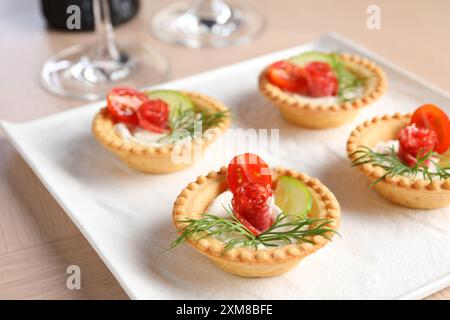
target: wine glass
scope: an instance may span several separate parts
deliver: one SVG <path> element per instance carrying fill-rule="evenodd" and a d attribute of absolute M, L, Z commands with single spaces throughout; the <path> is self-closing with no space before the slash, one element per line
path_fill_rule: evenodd
<path fill-rule="evenodd" d="M 116 42 L 110 15 L 109 0 L 93 0 L 93 8 L 95 24 L 95 29 L 97 36 L 97 42 L 89 45 L 78 45 L 65 49 L 49 59 L 44 63 L 41 73 L 41 80 L 45 87 L 51 92 L 59 95 L 90 100 L 96 100 L 104 97 L 113 86 L 123 85 L 138 88 L 147 85 L 160 82 L 168 74 L 169 64 L 167 58 L 161 53 L 145 44 L 126 46 L 118 46 Z"/>
<path fill-rule="evenodd" d="M 244 5 L 242 1 L 231 4 L 222 0 L 196 0 L 194 1 L 186 1 L 176 2 L 157 13 L 153 18 L 151 22 L 151 28 L 154 35 L 159 38 L 167 42 L 174 43 L 196 48 L 203 47 L 222 47 L 237 44 L 241 44 L 250 41 L 262 31 L 265 25 L 265 21 L 262 15 L 258 13 L 255 9 Z"/>

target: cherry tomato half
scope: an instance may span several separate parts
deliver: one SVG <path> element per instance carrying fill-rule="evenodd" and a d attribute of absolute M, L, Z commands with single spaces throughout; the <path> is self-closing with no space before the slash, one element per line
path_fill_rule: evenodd
<path fill-rule="evenodd" d="M 159 133 L 163 133 L 168 131 L 169 107 L 167 103 L 159 99 L 149 100 L 143 103 L 137 112 L 137 116 L 139 121 L 139 126 L 146 130 Z"/>
<path fill-rule="evenodd" d="M 136 90 L 130 88 L 124 87 L 115 87 L 108 93 L 107 98 L 107 106 L 108 110 L 114 117 L 117 121 L 129 124 L 137 125 L 139 121 L 136 112 L 142 104 L 148 100 L 146 95 Z"/>
<path fill-rule="evenodd" d="M 426 128 L 433 130 L 437 135 L 438 139 L 438 143 L 435 147 L 435 151 L 441 154 L 445 152 L 449 148 L 450 144 L 450 123 L 448 117 L 445 112 L 438 107 L 432 104 L 426 104 L 416 109 L 411 119 L 411 124 L 416 124 L 417 127 Z"/>
<path fill-rule="evenodd" d="M 249 181 L 253 182 L 257 182 L 266 185 L 271 185 L 272 179 L 270 169 L 268 165 L 258 156 L 254 154 L 250 153 L 245 153 L 237 156 L 233 158 L 229 164 L 227 174 L 227 180 L 228 186 L 233 193 L 235 193 L 236 189 L 245 182 Z"/>
<path fill-rule="evenodd" d="M 268 80 L 273 84 L 279 87 L 280 89 L 304 95 L 308 95 L 308 86 L 305 69 L 286 61 L 280 61 L 271 65 L 268 70 L 267 73 Z"/>

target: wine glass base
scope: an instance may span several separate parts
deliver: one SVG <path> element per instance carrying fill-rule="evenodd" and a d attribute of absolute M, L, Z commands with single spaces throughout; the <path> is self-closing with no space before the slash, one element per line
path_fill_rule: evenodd
<path fill-rule="evenodd" d="M 209 19 L 203 19 L 193 14 L 190 10 L 192 6 L 192 2 L 188 1 L 181 1 L 173 4 L 160 11 L 153 18 L 151 24 L 151 30 L 156 37 L 166 42 L 178 44 L 195 48 L 206 47 L 223 47 L 233 45 L 246 43 L 258 36 L 265 26 L 265 19 L 254 8 L 245 6 L 241 3 L 230 3 L 231 10 L 231 17 L 225 21 L 217 21 Z"/>
<path fill-rule="evenodd" d="M 115 86 L 129 86 L 135 88 L 139 88 L 160 82 L 165 79 L 168 73 L 169 65 L 167 58 L 159 52 L 144 45 L 124 47 L 118 59 L 114 60 L 102 58 L 91 58 L 95 49 L 94 45 L 90 46 L 77 45 L 64 50 L 49 59 L 45 62 L 41 72 L 41 79 L 43 84 L 50 92 L 64 96 L 89 100 L 97 100 L 105 97 L 108 91 Z"/>

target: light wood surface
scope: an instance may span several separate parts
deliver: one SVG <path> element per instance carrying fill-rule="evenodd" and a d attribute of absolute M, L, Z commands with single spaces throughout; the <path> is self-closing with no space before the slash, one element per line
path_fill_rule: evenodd
<path fill-rule="evenodd" d="M 172 68 L 170 79 L 179 78 L 313 40 L 322 33 L 332 30 L 340 32 L 390 60 L 430 81 L 445 90 L 450 91 L 450 42 L 448 41 L 450 2 L 446 0 L 412 1 L 350 0 L 342 1 L 260 0 L 244 1 L 253 4 L 266 14 L 268 25 L 263 34 L 251 44 L 221 49 L 209 49 L 195 50 L 163 44 L 152 37 L 149 32 L 149 21 L 154 12 L 172 1 L 144 1 L 138 18 L 116 29 L 118 38 L 122 41 L 140 41 L 148 43 L 165 52 L 171 60 Z M 34 174 L 0 132 L 0 299 L 127 299 L 126 295 L 103 263 Z M 47 57 L 70 45 L 94 40 L 92 33 L 71 34 L 47 31 L 37 0 L 3 0 L 0 4 L 0 61 L 2 61 L 0 83 L 0 119 L 20 122 L 67 110 L 82 105 L 81 101 L 57 97 L 46 92 L 39 83 L 40 68 Z M 66 286 L 66 268 L 71 264 L 80 265 L 82 272 L 82 290 L 68 290 Z M 380 6 L 382 19 L 381 30 L 368 30 L 366 26 L 366 7 L 372 3 Z M 450 287 L 433 295 L 430 299 L 450 299 Z"/>

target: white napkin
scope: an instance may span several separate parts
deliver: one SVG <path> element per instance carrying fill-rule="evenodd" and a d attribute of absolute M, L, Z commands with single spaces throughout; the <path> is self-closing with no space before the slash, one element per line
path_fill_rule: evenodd
<path fill-rule="evenodd" d="M 277 110 L 258 94 L 256 87 L 257 74 L 266 64 L 291 54 L 307 49 L 354 51 L 364 55 L 370 54 L 335 36 L 322 38 L 317 44 L 300 47 L 169 84 L 163 87 L 198 91 L 215 97 L 233 108 L 233 128 L 280 128 L 280 144 L 278 150 L 259 150 L 253 145 L 249 150 L 258 152 L 270 163 L 303 171 L 318 178 L 334 192 L 341 205 L 343 222 L 340 231 L 342 238 L 335 237 L 332 243 L 305 259 L 292 271 L 279 277 L 264 279 L 245 279 L 225 273 L 210 263 L 207 258 L 186 245 L 167 251 L 168 246 L 175 236 L 171 220 L 172 205 L 180 190 L 199 175 L 226 164 L 234 153 L 244 151 L 243 147 L 223 151 L 222 145 L 230 136 L 212 146 L 200 163 L 185 171 L 168 175 L 146 175 L 129 169 L 95 141 L 90 132 L 91 119 L 102 104 L 95 104 L 25 124 L 3 123 L 3 127 L 14 144 L 100 255 L 132 298 L 175 299 L 274 299 L 421 298 L 450 284 L 450 209 L 423 211 L 407 209 L 392 204 L 380 197 L 369 187 L 365 177 L 349 165 L 345 150 L 345 143 L 352 128 L 360 122 L 373 116 L 396 111 L 409 112 L 425 102 L 434 102 L 449 111 L 450 99 L 440 92 L 434 90 L 398 71 L 389 64 L 382 64 L 389 77 L 389 92 L 382 99 L 363 111 L 353 124 L 330 130 L 308 130 L 295 127 L 283 120 Z"/>

